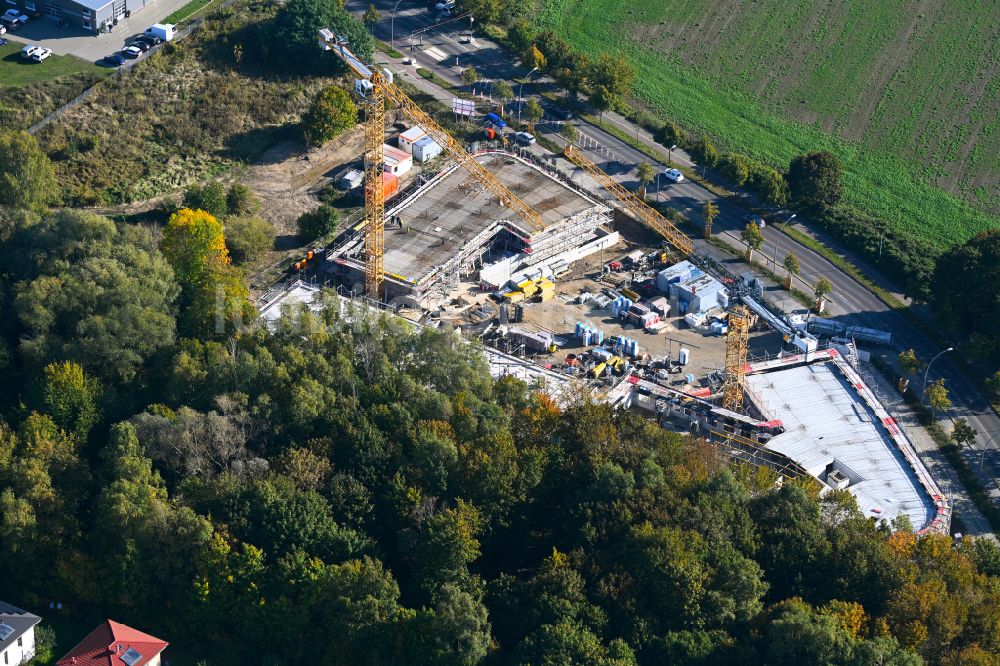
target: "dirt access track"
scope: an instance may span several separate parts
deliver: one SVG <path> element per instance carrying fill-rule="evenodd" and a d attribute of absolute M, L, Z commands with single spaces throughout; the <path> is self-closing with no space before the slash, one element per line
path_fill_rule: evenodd
<path fill-rule="evenodd" d="M 289 141 L 281 142 L 266 152 L 256 164 L 246 169 L 236 180 L 250 187 L 262 202 L 261 216 L 273 223 L 279 235 L 295 233 L 295 223 L 299 216 L 319 205 L 316 193 L 331 182 L 334 176 L 343 165 L 360 159 L 364 149 L 364 132 L 362 127 L 357 127 L 323 146 L 303 152 L 301 143 Z"/>

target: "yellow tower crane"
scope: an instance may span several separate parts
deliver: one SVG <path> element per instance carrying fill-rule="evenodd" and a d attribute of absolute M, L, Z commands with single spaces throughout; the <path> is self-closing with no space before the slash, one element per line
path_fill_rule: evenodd
<path fill-rule="evenodd" d="M 320 46 L 325 50 L 334 51 L 364 83 L 359 83 L 355 88 L 364 94 L 366 114 L 365 145 L 367 160 L 365 198 L 366 221 L 365 234 L 366 276 L 365 291 L 371 298 L 381 297 L 384 280 L 384 238 L 385 208 L 382 175 L 384 167 L 384 127 L 385 101 L 391 101 L 408 117 L 422 128 L 429 137 L 445 149 L 461 166 L 482 183 L 499 199 L 501 205 L 511 209 L 537 231 L 543 230 L 544 225 L 539 214 L 515 195 L 486 169 L 456 140 L 390 80 L 391 75 L 368 65 L 350 50 L 345 39 L 325 28 L 318 30 Z"/>
<path fill-rule="evenodd" d="M 743 407 L 744 387 L 749 331 L 751 324 L 751 314 L 748 308 L 743 305 L 731 307 L 728 314 L 728 325 L 725 376 L 723 386 L 723 408 L 740 413 Z"/>
<path fill-rule="evenodd" d="M 581 168 L 612 194 L 630 214 L 659 233 L 686 257 L 694 254 L 693 242 L 674 225 L 583 155 L 581 151 L 571 145 L 567 145 L 564 152 L 566 157 Z M 726 371 L 723 389 L 723 407 L 738 412 L 742 410 L 749 329 L 754 317 L 745 305 L 733 305 L 729 307 L 726 364 Z"/>
<path fill-rule="evenodd" d="M 565 156 L 591 176 L 600 185 L 612 193 L 619 202 L 638 220 L 643 222 L 659 233 L 672 245 L 685 256 L 693 255 L 694 249 L 692 241 L 682 232 L 678 228 L 597 166 L 572 145 L 567 145 L 564 151 Z"/>

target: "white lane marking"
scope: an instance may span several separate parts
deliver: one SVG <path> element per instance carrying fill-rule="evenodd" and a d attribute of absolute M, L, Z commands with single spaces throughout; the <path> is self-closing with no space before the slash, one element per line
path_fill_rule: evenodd
<path fill-rule="evenodd" d="M 436 47 L 430 47 L 422 51 L 426 54 L 430 56 L 439 62 L 443 61 L 449 58 L 449 56 Z"/>

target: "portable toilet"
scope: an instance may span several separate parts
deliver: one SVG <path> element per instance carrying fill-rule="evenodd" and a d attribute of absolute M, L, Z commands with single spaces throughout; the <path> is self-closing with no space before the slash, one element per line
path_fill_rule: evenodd
<path fill-rule="evenodd" d="M 604 335 L 603 330 L 597 330 L 595 331 L 596 337 L 595 344 L 599 345 L 603 344 L 604 339 Z"/>
<path fill-rule="evenodd" d="M 681 347 L 679 351 L 679 355 L 678 360 L 679 364 L 683 366 L 689 364 L 690 351 L 686 348 Z"/>
<path fill-rule="evenodd" d="M 574 335 L 579 338 L 579 336 L 580 338 L 582 333 L 583 325 L 582 323 L 578 321 L 575 325 L 575 331 Z"/>
<path fill-rule="evenodd" d="M 693 373 L 688 373 L 686 376 L 686 382 L 690 385 L 694 385 L 695 383 L 695 377 Z"/>

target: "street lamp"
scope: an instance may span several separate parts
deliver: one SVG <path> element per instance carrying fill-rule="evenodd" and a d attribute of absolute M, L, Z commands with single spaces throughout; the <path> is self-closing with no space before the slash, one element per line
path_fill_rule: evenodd
<path fill-rule="evenodd" d="M 397 0 L 393 7 L 392 11 L 391 22 L 390 47 L 392 49 L 394 49 L 394 19 L 396 10 L 399 5 L 403 0 Z"/>
<path fill-rule="evenodd" d="M 777 265 L 776 260 L 778 252 L 778 246 L 780 238 L 777 235 L 773 245 L 774 251 L 773 258 L 774 270 L 777 271 Z M 782 225 L 782 229 L 784 229 L 790 221 L 796 217 L 796 214 L 793 213 L 790 217 L 785 220 Z"/>
<path fill-rule="evenodd" d="M 984 443 L 980 459 L 978 474 L 981 478 L 982 474 L 982 469 L 985 457 L 985 455 L 989 445 L 997 435 L 1000 435 L 1000 430 L 989 437 L 985 443 Z"/>
<path fill-rule="evenodd" d="M 536 67 L 530 71 L 522 81 L 519 87 L 518 98 L 519 103 L 518 108 L 518 123 L 520 126 L 521 118 L 521 112 L 523 105 L 523 100 L 522 95 L 524 82 L 527 80 L 530 80 L 530 76 L 540 68 Z"/>
<path fill-rule="evenodd" d="M 925 375 L 923 381 L 922 393 L 921 394 L 922 399 L 925 397 L 926 387 L 929 371 L 933 362 L 937 360 L 940 356 L 955 349 L 952 347 L 948 347 L 942 351 L 937 354 L 931 361 L 928 365 L 925 371 Z"/>

